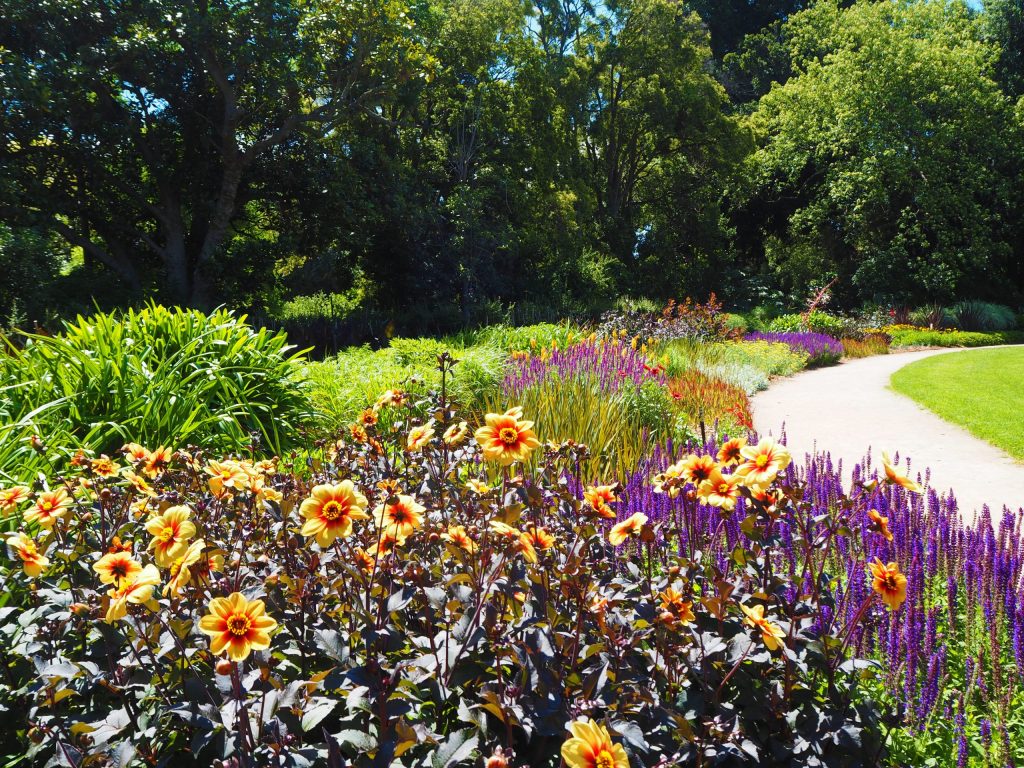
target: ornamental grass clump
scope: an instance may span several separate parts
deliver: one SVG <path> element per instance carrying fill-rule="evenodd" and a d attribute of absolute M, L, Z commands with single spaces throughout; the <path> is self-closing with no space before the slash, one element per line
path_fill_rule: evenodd
<path fill-rule="evenodd" d="M 885 756 L 879 720 L 862 687 L 862 663 L 852 653 L 880 613 L 899 615 L 869 594 L 853 614 L 823 556 L 843 534 L 846 562 L 866 575 L 875 532 L 847 529 L 840 513 L 809 523 L 783 447 L 773 441 L 725 446 L 721 457 L 685 456 L 637 486 L 591 485 L 578 472 L 589 451 L 580 443 L 541 444 L 528 411 L 509 406 L 472 424 L 445 396 L 449 360 L 444 359 L 441 391 L 418 403 L 392 390 L 344 436 L 301 463 L 128 445 L 114 457 L 81 457 L 65 471 L 3 497 L 20 522 L 1 572 L 8 602 L 0 611 L 0 700 L 7 718 L 5 749 L 33 763 L 200 766 L 228 759 L 232 765 L 425 766 L 490 765 L 589 768 L 689 765 L 873 765 Z M 703 550 L 694 537 L 698 518 L 733 546 Z M 780 569 L 781 550 L 796 552 L 809 571 Z M 628 509 L 650 493 L 670 514 Z M 911 571 L 907 591 L 921 589 Z"/>

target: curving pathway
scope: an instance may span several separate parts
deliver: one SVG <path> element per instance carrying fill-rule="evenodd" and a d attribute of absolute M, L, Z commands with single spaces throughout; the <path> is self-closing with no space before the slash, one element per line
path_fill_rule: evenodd
<path fill-rule="evenodd" d="M 789 447 L 797 457 L 816 448 L 830 452 L 834 460 L 842 460 L 845 476 L 870 450 L 878 467 L 882 449 L 911 459 L 912 474 L 931 468 L 930 486 L 942 494 L 952 489 L 967 520 L 986 504 L 996 513 L 1005 505 L 1013 509 L 1024 507 L 1024 465 L 961 427 L 949 423 L 889 387 L 891 373 L 923 357 L 970 350 L 940 349 L 889 354 L 847 361 L 833 367 L 808 371 L 774 382 L 769 389 L 751 397 L 755 426 L 761 433 L 778 435 L 784 425 Z"/>

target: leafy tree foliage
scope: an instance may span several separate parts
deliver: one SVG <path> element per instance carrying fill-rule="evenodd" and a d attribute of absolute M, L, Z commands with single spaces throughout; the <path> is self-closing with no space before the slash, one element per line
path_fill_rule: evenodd
<path fill-rule="evenodd" d="M 385 93 L 392 94 L 416 72 L 418 51 L 411 24 L 400 4 L 386 0 L 303 3 L 277 2 L 236 3 L 216 0 L 184 4 L 159 0 L 116 2 L 108 0 L 15 0 L 7 5 L 0 41 L 0 96 L 4 117 L 5 213 L 46 223 L 133 288 L 142 285 L 156 269 L 171 299 L 186 303 L 211 304 L 209 270 L 246 203 L 262 195 L 254 179 L 301 131 L 324 133 L 351 113 L 371 114 Z"/>
<path fill-rule="evenodd" d="M 1007 232 L 1016 193 L 1012 180 L 1021 126 L 991 73 L 998 49 L 980 40 L 978 30 L 965 6 L 925 2 L 861 3 L 842 11 L 835 2 L 823 2 L 790 20 L 787 32 L 795 75 L 762 98 L 749 123 L 760 136 L 760 147 L 749 161 L 751 186 L 741 214 L 760 223 L 745 233 L 782 280 L 795 288 L 828 273 L 841 276 L 840 284 L 864 297 L 896 296 L 918 300 L 947 299 L 959 293 L 983 295 L 995 276 L 1006 275 L 1014 260 Z"/>

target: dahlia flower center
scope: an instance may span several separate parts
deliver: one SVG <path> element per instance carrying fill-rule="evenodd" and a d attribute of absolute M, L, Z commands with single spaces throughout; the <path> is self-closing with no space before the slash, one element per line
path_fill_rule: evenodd
<path fill-rule="evenodd" d="M 392 521 L 397 525 L 401 525 L 409 522 L 410 518 L 408 511 L 401 507 L 392 507 L 391 516 Z"/>
<path fill-rule="evenodd" d="M 886 574 L 883 580 L 884 587 L 886 591 L 890 591 L 894 592 L 898 590 L 897 584 L 894 575 L 890 574 Z"/>
<path fill-rule="evenodd" d="M 767 466 L 769 459 L 767 455 L 762 454 L 756 458 L 755 463 L 758 468 L 763 469 Z"/>
<path fill-rule="evenodd" d="M 21 548 L 22 550 L 22 556 L 25 557 L 30 558 L 35 556 L 37 552 L 34 542 L 30 541 L 25 541 Z"/>
<path fill-rule="evenodd" d="M 613 756 L 606 750 L 602 750 L 596 757 L 595 762 L 595 768 L 615 768 L 615 764 Z"/>
<path fill-rule="evenodd" d="M 124 578 L 127 576 L 128 568 L 127 562 L 119 561 L 112 564 L 110 568 L 110 571 L 113 576 L 119 578 Z"/>
<path fill-rule="evenodd" d="M 720 495 L 726 495 L 729 491 L 729 484 L 724 482 L 719 484 L 718 491 Z"/>
<path fill-rule="evenodd" d="M 342 517 L 344 513 L 344 508 L 342 504 L 334 499 L 324 504 L 321 513 L 322 518 L 329 521 L 335 521 Z"/>
<path fill-rule="evenodd" d="M 252 626 L 252 622 L 247 615 L 234 614 L 226 622 L 228 631 L 233 635 L 241 637 L 246 635 Z"/>
<path fill-rule="evenodd" d="M 519 435 L 518 430 L 513 427 L 504 427 L 499 432 L 499 438 L 504 444 L 510 446 L 516 444 L 518 441 Z"/>

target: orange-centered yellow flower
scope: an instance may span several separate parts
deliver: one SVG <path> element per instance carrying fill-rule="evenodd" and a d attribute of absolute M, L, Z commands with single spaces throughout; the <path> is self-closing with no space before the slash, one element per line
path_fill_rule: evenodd
<path fill-rule="evenodd" d="M 383 530 L 401 539 L 406 538 L 422 525 L 423 519 L 422 514 L 426 509 L 411 496 L 407 495 L 400 495 L 378 506 L 375 510 L 375 517 L 377 525 Z"/>
<path fill-rule="evenodd" d="M 700 483 L 697 489 L 697 495 L 702 503 L 717 507 L 730 512 L 734 510 L 739 496 L 739 483 L 741 479 L 735 475 L 723 475 L 720 470 L 716 467 L 705 481 Z"/>
<path fill-rule="evenodd" d="M 457 547 L 471 553 L 476 550 L 476 544 L 462 525 L 453 525 L 448 527 L 447 532 L 441 534 L 441 538 Z"/>
<path fill-rule="evenodd" d="M 44 528 L 52 528 L 58 519 L 66 514 L 72 502 L 70 497 L 64 488 L 59 488 L 55 490 L 41 492 L 37 497 L 34 505 L 25 514 L 25 520 L 29 523 L 36 523 Z"/>
<path fill-rule="evenodd" d="M 13 554 L 22 561 L 22 566 L 25 574 L 30 577 L 36 578 L 49 566 L 49 560 L 37 548 L 36 542 L 25 534 L 21 532 L 8 536 L 7 541 L 8 546 Z"/>
<path fill-rule="evenodd" d="M 154 558 L 160 567 L 168 567 L 188 549 L 188 541 L 196 534 L 196 527 L 189 519 L 191 510 L 183 504 L 167 508 L 162 514 L 151 517 L 146 523 L 146 530 L 154 537 L 147 548 L 153 551 Z"/>
<path fill-rule="evenodd" d="M 765 437 L 755 446 L 744 446 L 739 453 L 744 460 L 737 468 L 734 474 L 744 479 L 744 483 L 749 486 L 763 487 L 772 483 L 780 472 L 788 466 L 791 460 L 791 456 L 787 450 L 770 437 Z"/>
<path fill-rule="evenodd" d="M 198 539 L 190 545 L 184 554 L 173 562 L 169 569 L 170 578 L 163 590 L 163 595 L 178 596 L 192 578 L 191 567 L 200 561 L 205 545 L 204 539 Z"/>
<path fill-rule="evenodd" d="M 350 480 L 345 480 L 337 485 L 317 485 L 312 489 L 311 496 L 301 503 L 300 512 L 305 519 L 301 530 L 302 536 L 313 537 L 321 547 L 327 547 L 337 539 L 344 539 L 351 535 L 353 528 L 353 520 L 368 519 L 366 511 L 367 498 L 358 491 Z"/>
<path fill-rule="evenodd" d="M 225 461 L 210 461 L 204 469 L 205 473 L 211 476 L 210 485 L 217 494 L 224 488 L 245 488 L 249 482 L 249 476 L 237 462 L 227 460 Z"/>
<path fill-rule="evenodd" d="M 471 479 L 466 482 L 466 487 L 476 493 L 482 496 L 486 495 L 493 490 L 489 485 L 484 482 L 477 479 Z"/>
<path fill-rule="evenodd" d="M 884 603 L 893 611 L 897 610 L 906 599 L 907 579 L 899 570 L 897 563 L 893 562 L 884 565 L 879 558 L 875 558 L 874 562 L 869 564 L 869 569 L 873 580 L 872 585 L 873 590 L 881 596 Z"/>
<path fill-rule="evenodd" d="M 741 456 L 741 451 L 747 444 L 746 438 L 734 438 L 723 443 L 718 452 L 717 457 L 720 464 L 729 465 L 739 463 Z"/>
<path fill-rule="evenodd" d="M 610 519 L 614 519 L 616 515 L 615 511 L 610 507 L 610 503 L 618 501 L 616 492 L 618 485 L 599 485 L 587 487 L 584 492 L 584 499 L 599 517 Z"/>
<path fill-rule="evenodd" d="M 121 449 L 128 457 L 133 462 L 139 462 L 144 461 L 148 458 L 150 454 L 149 450 L 137 443 L 127 443 Z"/>
<path fill-rule="evenodd" d="M 128 604 L 145 604 L 151 600 L 153 588 L 159 583 L 159 573 L 155 565 L 149 564 L 123 584 L 115 587 L 109 594 L 109 604 L 105 616 L 105 622 L 110 623 L 126 617 Z M 155 602 L 151 607 L 155 607 Z"/>
<path fill-rule="evenodd" d="M 777 650 L 781 645 L 780 640 L 786 636 L 783 630 L 777 625 L 765 618 L 763 605 L 756 605 L 752 608 L 748 608 L 745 604 L 740 606 L 746 616 L 745 623 L 761 632 L 763 642 L 768 649 L 772 651 Z"/>
<path fill-rule="evenodd" d="M 21 503 L 29 498 L 30 492 L 29 488 L 25 486 L 15 486 L 5 489 L 0 489 L 0 512 L 8 512 L 14 509 Z"/>
<path fill-rule="evenodd" d="M 555 537 L 542 527 L 538 527 L 532 524 L 528 524 L 524 529 L 522 536 L 530 545 L 540 550 L 545 550 L 551 548 L 555 543 Z"/>
<path fill-rule="evenodd" d="M 613 743 L 606 727 L 587 718 L 572 722 L 568 726 L 572 736 L 565 741 L 561 748 L 561 755 L 568 768 L 629 768 L 628 757 L 622 745 Z"/>
<path fill-rule="evenodd" d="M 900 472 L 893 464 L 889 455 L 887 452 L 882 452 L 883 467 L 887 482 L 900 486 L 908 491 L 919 494 L 923 492 L 923 487 L 919 484 L 911 479 L 905 474 Z"/>
<path fill-rule="evenodd" d="M 871 509 L 868 514 L 874 530 L 891 542 L 894 537 L 888 527 L 889 518 L 881 515 L 877 510 Z"/>
<path fill-rule="evenodd" d="M 263 600 L 248 601 L 241 593 L 235 592 L 225 598 L 214 598 L 209 605 L 209 613 L 201 618 L 199 624 L 199 630 L 210 637 L 210 651 L 216 655 L 226 652 L 232 661 L 242 661 L 254 650 L 266 650 L 270 644 L 270 634 L 277 626 L 277 622 L 266 614 Z"/>
<path fill-rule="evenodd" d="M 152 479 L 166 469 L 173 457 L 174 449 L 165 446 L 161 446 L 147 454 L 143 464 L 143 473 Z"/>
<path fill-rule="evenodd" d="M 516 407 L 508 410 L 503 414 L 488 413 L 485 417 L 486 425 L 477 429 L 474 435 L 481 448 L 485 459 L 496 462 L 503 466 L 507 466 L 517 461 L 525 461 L 540 444 L 532 429 L 533 422 L 521 420 L 522 408 Z"/>
<path fill-rule="evenodd" d="M 427 424 L 415 427 L 411 429 L 407 437 L 407 450 L 411 451 L 418 451 L 428 444 L 435 434 L 432 423 L 428 422 Z"/>
<path fill-rule="evenodd" d="M 652 480 L 654 493 L 666 493 L 673 499 L 678 496 L 686 482 L 683 477 L 683 472 L 684 460 L 671 465 L 662 473 L 656 474 Z"/>
<path fill-rule="evenodd" d="M 130 553 L 126 551 L 109 552 L 102 557 L 94 564 L 93 568 L 99 575 L 102 584 L 113 584 L 119 589 L 136 578 L 142 570 L 142 565 L 132 557 Z"/>
<path fill-rule="evenodd" d="M 690 455 L 683 460 L 680 472 L 683 479 L 695 485 L 695 486 L 708 479 L 717 466 L 714 457 L 707 455 Z"/>
<path fill-rule="evenodd" d="M 452 447 L 458 446 L 464 441 L 468 434 L 469 429 L 467 421 L 461 421 L 450 426 L 444 433 L 442 438 L 445 443 Z"/>
<path fill-rule="evenodd" d="M 613 526 L 608 535 L 608 539 L 611 544 L 617 546 L 622 544 L 629 536 L 638 534 L 649 519 L 645 514 L 637 512 L 628 518 Z"/>

